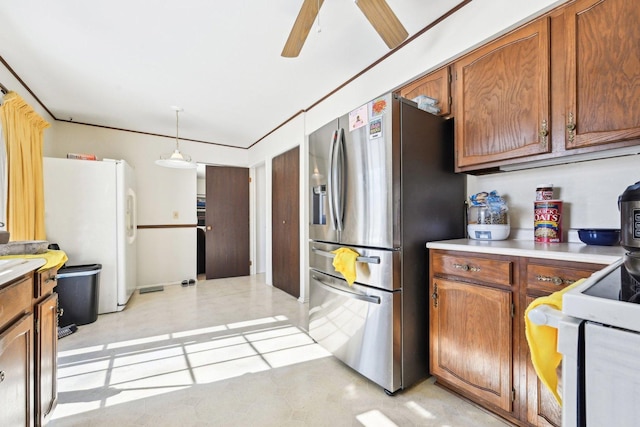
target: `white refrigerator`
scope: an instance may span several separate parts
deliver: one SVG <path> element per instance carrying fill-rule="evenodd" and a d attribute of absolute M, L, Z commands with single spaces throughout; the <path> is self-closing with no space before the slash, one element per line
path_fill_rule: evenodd
<path fill-rule="evenodd" d="M 136 287 L 136 240 L 137 234 L 135 176 L 132 167 L 123 160 L 110 160 L 96 161 L 59 158 L 44 158 L 45 227 L 48 241 L 59 245 L 69 258 L 67 265 L 102 264 L 99 282 L 99 314 L 123 310 Z"/>

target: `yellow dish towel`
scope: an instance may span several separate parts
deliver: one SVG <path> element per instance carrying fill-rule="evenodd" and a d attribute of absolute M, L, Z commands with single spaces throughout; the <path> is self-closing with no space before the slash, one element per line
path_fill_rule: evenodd
<path fill-rule="evenodd" d="M 10 255 L 0 256 L 0 259 L 23 258 L 27 258 L 31 259 L 36 258 L 44 258 L 46 262 L 39 270 L 39 271 L 48 269 L 54 267 L 59 268 L 63 266 L 68 259 L 66 253 L 61 250 L 48 250 L 47 252 L 40 254 L 24 254 Z"/>
<path fill-rule="evenodd" d="M 336 255 L 335 256 L 332 263 L 336 271 L 342 274 L 350 286 L 353 284 L 356 278 L 356 259 L 360 254 L 349 248 L 343 247 L 331 252 Z"/>
<path fill-rule="evenodd" d="M 527 341 L 529 345 L 532 363 L 539 378 L 552 393 L 560 405 L 562 405 L 562 401 L 557 391 L 557 386 L 558 380 L 556 370 L 562 360 L 562 355 L 557 352 L 557 338 L 558 330 L 553 327 L 545 325 L 538 325 L 530 321 L 528 315 L 529 311 L 536 307 L 545 304 L 550 306 L 558 310 L 562 311 L 562 297 L 565 292 L 581 284 L 586 279 L 581 279 L 561 290 L 550 295 L 538 298 L 531 302 L 525 311 L 525 333 Z"/>

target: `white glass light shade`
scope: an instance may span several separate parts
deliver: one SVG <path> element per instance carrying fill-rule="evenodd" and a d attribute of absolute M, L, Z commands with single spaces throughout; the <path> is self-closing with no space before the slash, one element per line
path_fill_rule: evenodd
<path fill-rule="evenodd" d="M 169 154 L 161 155 L 161 158 L 155 161 L 156 164 L 160 166 L 172 168 L 187 169 L 192 169 L 197 167 L 197 165 L 191 161 L 191 156 L 181 153 L 179 149 L 179 136 L 178 132 L 179 128 L 179 113 L 183 109 L 175 106 L 171 108 L 176 111 L 176 146 L 174 151 Z"/>
<path fill-rule="evenodd" d="M 154 162 L 160 166 L 173 168 L 188 169 L 196 168 L 197 166 L 195 163 L 191 162 L 191 158 L 187 155 L 183 155 L 177 148 L 174 152 L 169 155 L 164 155 L 159 159 Z"/>

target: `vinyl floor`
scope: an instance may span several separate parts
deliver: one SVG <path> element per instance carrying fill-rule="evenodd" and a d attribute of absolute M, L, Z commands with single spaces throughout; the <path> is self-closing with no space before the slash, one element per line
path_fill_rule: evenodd
<path fill-rule="evenodd" d="M 383 427 L 406 426 L 506 426 L 505 422 L 433 384 L 433 379 L 428 379 L 393 396 L 387 396 L 381 388 L 347 367 L 316 344 L 307 334 L 307 306 L 285 293 L 266 284 L 264 274 L 237 278 L 201 281 L 192 286 L 169 285 L 159 292 L 135 293 L 123 312 L 101 315 L 95 323 L 80 326 L 77 332 L 59 340 L 58 377 L 59 401 L 48 425 L 52 427 L 75 426 L 235 426 L 346 426 Z"/>

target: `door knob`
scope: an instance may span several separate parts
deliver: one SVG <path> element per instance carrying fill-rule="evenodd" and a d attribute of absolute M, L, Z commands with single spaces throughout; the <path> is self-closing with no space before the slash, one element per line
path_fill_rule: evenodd
<path fill-rule="evenodd" d="M 286 221 L 284 220 L 281 222 L 284 224 L 286 224 Z"/>
<path fill-rule="evenodd" d="M 210 226 L 206 226 L 206 230 L 209 231 L 213 228 Z"/>

